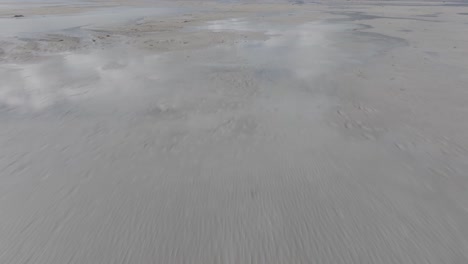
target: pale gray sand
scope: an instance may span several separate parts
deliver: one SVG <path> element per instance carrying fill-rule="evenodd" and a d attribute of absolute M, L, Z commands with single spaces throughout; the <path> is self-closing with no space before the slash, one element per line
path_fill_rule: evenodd
<path fill-rule="evenodd" d="M 65 263 L 372 263 L 468 263 L 468 91 L 468 53 L 466 28 L 468 7 L 426 4 L 381 6 L 379 2 L 316 4 L 233 4 L 180 2 L 153 4 L 120 1 L 132 9 L 144 7 L 177 9 L 178 14 L 117 14 L 117 23 L 108 26 L 92 20 L 84 27 L 55 26 L 54 32 L 31 32 L 20 26 L 0 38 L 0 263 L 60 264 Z M 66 7 L 33 7 L 23 10 L 27 20 L 51 11 L 56 18 L 72 16 L 68 21 L 79 21 L 78 17 L 115 8 L 107 1 L 108 8 L 77 10 Z"/>

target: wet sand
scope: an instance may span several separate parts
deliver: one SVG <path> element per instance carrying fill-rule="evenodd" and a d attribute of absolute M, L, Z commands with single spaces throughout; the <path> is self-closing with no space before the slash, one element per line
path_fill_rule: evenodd
<path fill-rule="evenodd" d="M 439 2 L 290 2 L 250 3 L 121 1 L 39 5 L 32 3 L 2 3 L 0 19 L 0 263 L 60 264 L 65 263 L 383 263 L 468 263 L 468 70 L 467 4 Z"/>

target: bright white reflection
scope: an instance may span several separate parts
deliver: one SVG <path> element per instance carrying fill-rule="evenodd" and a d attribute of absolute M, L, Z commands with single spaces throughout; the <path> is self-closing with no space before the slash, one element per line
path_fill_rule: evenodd
<path fill-rule="evenodd" d="M 208 22 L 207 26 L 202 27 L 209 30 L 210 30 L 214 32 L 237 31 L 254 31 L 259 29 L 257 29 L 252 27 L 248 21 L 238 18 L 232 18 L 234 19 L 220 20 L 212 21 Z"/>
<path fill-rule="evenodd" d="M 333 47 L 330 37 L 334 32 L 342 31 L 344 26 L 316 23 L 308 23 L 294 27 L 278 26 L 272 26 L 268 27 L 263 24 L 257 24 L 241 19 L 228 19 L 209 22 L 205 28 L 214 32 L 231 31 L 253 31 L 264 32 L 270 37 L 265 41 L 249 42 L 240 44 L 236 52 L 237 56 L 241 55 L 249 60 L 254 66 L 267 69 L 282 69 L 284 73 L 291 73 L 298 78 L 313 78 L 327 70 L 332 66 L 332 62 L 337 60 L 343 54 Z"/>
<path fill-rule="evenodd" d="M 0 105 L 4 107 L 32 111 L 41 110 L 63 100 L 77 100 L 90 97 L 122 95 L 143 87 L 150 81 L 154 81 L 158 78 L 157 74 L 160 67 L 157 55 L 148 56 L 136 51 L 132 51 L 121 49 L 113 49 L 108 51 L 101 51 L 88 54 L 71 54 L 63 56 L 57 56 L 36 64 L 12 64 L 0 66 Z"/>
<path fill-rule="evenodd" d="M 345 54 L 336 49 L 332 44 L 331 38 L 333 33 L 343 30 L 342 25 L 326 25 L 314 23 L 308 23 L 286 30 L 270 30 L 266 33 L 271 37 L 265 41 L 244 44 L 241 50 L 247 58 L 251 59 L 252 63 L 264 68 L 280 69 L 291 74 L 296 78 L 303 79 L 312 79 L 328 70 L 335 65 L 335 62 L 342 58 Z"/>

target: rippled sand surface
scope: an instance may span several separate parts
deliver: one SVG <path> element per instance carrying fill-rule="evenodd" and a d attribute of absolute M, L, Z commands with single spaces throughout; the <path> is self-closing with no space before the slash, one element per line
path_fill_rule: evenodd
<path fill-rule="evenodd" d="M 16 264 L 113 263 L 284 263 L 377 264 L 402 263 L 468 263 L 468 42 L 468 5 L 458 2 L 340 2 L 276 1 L 251 3 L 222 1 L 121 1 L 57 2 L 0 2 L 0 263 Z"/>

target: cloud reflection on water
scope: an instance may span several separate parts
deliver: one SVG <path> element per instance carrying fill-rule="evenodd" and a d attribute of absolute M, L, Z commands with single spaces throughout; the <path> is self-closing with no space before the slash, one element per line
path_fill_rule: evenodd
<path fill-rule="evenodd" d="M 101 96 L 122 96 L 133 91 L 144 87 L 147 82 L 156 80 L 158 68 L 160 68 L 157 55 L 148 56 L 140 52 L 136 51 L 117 49 L 113 49 L 106 51 L 96 51 L 89 54 L 69 54 L 62 56 L 54 56 L 42 62 L 30 64 L 10 64 L 0 66 L 0 103 L 3 107 L 19 109 L 26 111 L 38 111 L 64 100 L 71 101 L 86 98 L 95 98 Z"/>
<path fill-rule="evenodd" d="M 197 90 L 210 85 L 208 75 L 233 62 L 237 62 L 234 67 L 248 69 L 252 72 L 261 72 L 253 81 L 260 84 L 263 78 L 273 79 L 287 89 L 301 82 L 312 82 L 314 78 L 328 70 L 343 57 L 343 53 L 336 50 L 327 36 L 341 30 L 342 26 L 309 23 L 288 29 L 271 29 L 266 32 L 271 37 L 265 41 L 250 41 L 232 46 L 224 45 L 191 52 L 195 55 L 190 62 L 182 61 L 173 53 L 164 54 L 165 60 L 161 61 L 161 56 L 144 51 L 125 47 L 94 51 L 88 54 L 79 54 L 75 53 L 54 56 L 42 62 L 30 64 L 18 64 L 0 65 L 0 107 L 22 111 L 40 111 L 61 102 L 78 102 L 84 99 L 97 102 L 104 101 L 111 104 L 117 104 L 114 99 L 136 96 L 157 97 L 154 87 L 162 86 L 160 90 L 175 94 L 179 98 L 190 100 L 189 93 L 196 97 Z M 213 28 L 208 24 L 209 30 L 223 30 L 227 28 L 236 28 L 239 20 L 228 20 Z M 152 89 L 152 93 L 143 95 L 142 91 Z M 248 25 L 246 21 L 242 21 L 242 27 Z M 254 26 L 250 25 L 250 29 L 257 30 Z M 164 76 L 164 86 L 161 81 Z"/>

